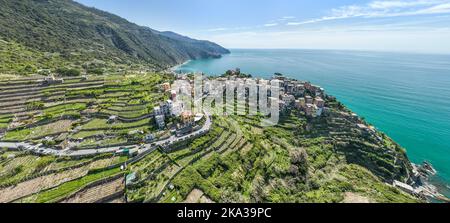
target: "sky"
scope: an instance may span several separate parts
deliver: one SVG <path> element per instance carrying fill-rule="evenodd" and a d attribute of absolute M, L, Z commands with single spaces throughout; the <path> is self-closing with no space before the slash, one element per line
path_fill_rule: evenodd
<path fill-rule="evenodd" d="M 450 54 L 450 0 L 125 0 L 76 0 L 80 3 L 113 13 L 125 18 L 134 23 L 162 31 L 172 31 L 195 38 L 213 41 L 227 48 L 296 49 L 337 49 L 391 51 L 441 53 Z"/>

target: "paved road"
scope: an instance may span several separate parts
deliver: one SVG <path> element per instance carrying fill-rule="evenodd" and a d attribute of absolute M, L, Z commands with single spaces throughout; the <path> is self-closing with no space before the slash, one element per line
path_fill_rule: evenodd
<path fill-rule="evenodd" d="M 106 153 L 113 153 L 119 150 L 124 146 L 116 147 L 110 147 L 97 149 L 77 150 L 54 150 L 56 149 L 42 147 L 41 145 L 34 145 L 26 143 L 22 143 L 0 142 L 0 148 L 6 148 L 18 150 L 27 150 L 37 154 L 44 155 L 50 155 L 72 157 L 80 157 L 85 156 L 96 155 Z M 205 111 L 206 120 L 204 126 L 200 129 L 196 131 L 186 135 L 178 137 L 176 136 L 172 136 L 169 138 L 163 140 L 157 141 L 151 144 L 145 144 L 143 148 L 139 150 L 139 154 L 140 153 L 148 152 L 149 150 L 153 150 L 158 146 L 168 146 L 173 144 L 177 142 L 183 141 L 202 135 L 210 130 L 212 122 L 209 114 Z M 138 148 L 140 145 L 131 145 L 125 147 L 131 147 Z"/>

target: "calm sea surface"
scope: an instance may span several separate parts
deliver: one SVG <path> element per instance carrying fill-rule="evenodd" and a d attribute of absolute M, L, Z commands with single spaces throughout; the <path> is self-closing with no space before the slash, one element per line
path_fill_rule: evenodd
<path fill-rule="evenodd" d="M 390 53 L 350 51 L 314 50 L 253 50 L 235 49 L 230 55 L 226 55 L 219 59 L 208 59 L 191 61 L 177 68 L 179 72 L 188 72 L 201 71 L 207 74 L 214 75 L 223 74 L 227 69 L 241 68 L 242 72 L 249 73 L 257 77 L 271 77 L 273 73 L 279 72 L 293 78 L 310 81 L 323 87 L 330 94 L 335 96 L 352 110 L 357 113 L 406 148 L 410 159 L 417 164 L 425 160 L 430 161 L 438 171 L 438 180 L 444 188 L 449 189 L 450 179 L 450 55 L 434 55 Z"/>

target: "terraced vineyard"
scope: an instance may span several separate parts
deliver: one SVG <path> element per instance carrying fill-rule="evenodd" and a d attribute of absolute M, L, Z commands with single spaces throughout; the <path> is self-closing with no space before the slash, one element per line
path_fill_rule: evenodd
<path fill-rule="evenodd" d="M 30 178 L 33 179 L 23 179 L 23 181 L 10 186 L 5 186 L 0 190 L 1 198 L 0 202 L 9 202 L 14 201 L 20 198 L 25 198 L 30 195 L 53 188 L 57 187 L 66 183 L 89 175 L 90 171 L 106 168 L 110 166 L 125 161 L 119 157 L 113 157 L 111 158 L 99 159 L 97 160 L 91 159 L 88 161 L 77 165 L 71 166 L 54 171 L 44 171 Z M 40 158 L 34 157 L 35 161 Z"/>
<path fill-rule="evenodd" d="M 329 115 L 317 120 L 304 118 L 304 116 L 293 111 L 284 116 L 280 124 L 274 127 L 266 128 L 257 125 L 259 117 L 243 117 L 239 116 L 221 117 L 214 117 L 214 127 L 212 131 L 221 132 L 217 138 L 212 134 L 197 139 L 199 143 L 207 140 L 208 144 L 192 143 L 186 147 L 169 153 L 170 160 L 165 168 L 154 173 L 152 181 L 134 185 L 132 190 L 128 190 L 130 202 L 146 201 L 153 202 L 182 202 L 194 199 L 198 202 L 343 202 L 350 194 L 357 194 L 371 202 L 417 202 L 414 198 L 384 183 L 386 181 L 404 176 L 400 171 L 407 169 L 407 163 L 399 146 L 394 144 L 390 139 L 382 134 L 375 136 L 366 135 L 357 128 L 349 115 L 342 115 L 341 111 Z M 371 155 L 379 151 L 392 155 L 379 155 L 386 163 L 382 165 L 373 165 L 381 161 L 359 155 L 364 152 Z M 341 134 L 338 139 L 334 133 L 338 128 Z M 359 140 L 359 147 L 348 147 Z M 355 154 L 359 154 L 357 159 L 351 159 Z M 192 148 L 194 144 L 199 146 Z M 307 131 L 313 129 L 318 131 Z M 372 173 L 377 173 L 378 177 Z"/>
<path fill-rule="evenodd" d="M 160 92 L 159 84 L 171 79 L 157 74 L 149 74 L 147 75 L 122 77 L 118 76 L 98 76 L 74 78 L 65 78 L 63 83 L 45 84 L 42 77 L 35 77 L 5 80 L 0 81 L 0 130 L 4 135 L 1 140 L 16 142 L 25 141 L 42 142 L 58 146 L 62 149 L 68 148 L 81 149 L 103 147 L 126 144 L 135 142 L 126 134 L 137 129 L 147 133 L 155 130 L 152 119 L 152 108 L 168 96 Z M 113 115 L 118 116 L 118 121 L 114 123 L 108 123 L 108 117 Z"/>
<path fill-rule="evenodd" d="M 303 112 L 293 109 L 284 113 L 278 125 L 271 127 L 260 126 L 262 116 L 213 116 L 211 129 L 203 135 L 169 145 L 156 146 L 134 157 L 106 154 L 79 158 L 44 156 L 36 156 L 29 152 L 0 149 L 0 202 L 205 202 L 342 202 L 350 199 L 349 194 L 371 202 L 416 202 L 416 199 L 386 184 L 395 180 L 408 180 L 410 164 L 402 148 L 381 132 L 368 133 L 357 127 L 356 123 L 365 123 L 332 98 L 325 98 L 329 109 L 325 116 L 308 119 Z M 3 135 L 0 141 L 41 143 L 62 150 L 79 151 L 126 145 L 138 145 L 145 134 L 167 135 L 168 131 L 158 132 L 153 123 L 152 108 L 169 96 L 161 92 L 160 84 L 174 78 L 161 74 L 148 74 L 137 76 L 95 76 L 87 78 L 68 78 L 59 84 L 43 85 L 38 77 L 2 80 L 0 84 L 0 127 Z M 118 117 L 113 123 L 107 120 L 113 115 Z"/>
<path fill-rule="evenodd" d="M 124 192 L 124 180 L 122 175 L 118 175 L 118 176 L 110 179 L 106 179 L 102 181 L 100 181 L 98 185 L 93 185 L 92 187 L 84 189 L 76 193 L 69 198 L 62 201 L 62 203 L 87 203 L 102 202 L 106 202 L 122 196 Z"/>
<path fill-rule="evenodd" d="M 6 77 L 2 76 L 0 83 L 0 142 L 20 142 L 41 143 L 50 147 L 62 150 L 74 150 L 95 149 L 112 146 L 138 144 L 146 133 L 156 132 L 151 111 L 155 105 L 168 97 L 160 91 L 159 85 L 164 81 L 172 79 L 162 74 L 147 74 L 136 76 L 96 76 L 65 78 L 63 82 L 45 83 L 43 77 L 35 76 L 26 78 Z M 0 147 L 0 202 L 54 202 L 58 201 L 81 202 L 109 201 L 101 199 L 115 194 L 121 196 L 125 191 L 123 181 L 124 173 L 118 167 L 129 159 L 125 156 L 113 156 L 109 154 L 76 158 L 61 158 L 50 156 L 36 156 L 29 152 L 9 151 Z M 107 119 L 112 115 L 117 115 L 117 121 L 110 123 Z M 128 134 L 133 131 L 138 134 Z"/>

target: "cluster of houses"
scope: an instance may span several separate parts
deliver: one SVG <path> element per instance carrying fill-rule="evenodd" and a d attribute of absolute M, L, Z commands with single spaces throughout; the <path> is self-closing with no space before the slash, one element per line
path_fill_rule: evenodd
<path fill-rule="evenodd" d="M 291 108 L 302 110 L 309 117 L 320 117 L 326 110 L 324 97 L 324 89 L 318 86 L 309 83 L 287 78 L 282 76 L 275 76 L 280 82 L 280 112 L 286 111 Z M 185 111 L 184 104 L 180 101 L 177 100 L 177 92 L 171 88 L 171 83 L 164 83 L 160 86 L 165 93 L 170 95 L 170 99 L 161 103 L 153 109 L 154 118 L 156 125 L 161 129 L 165 129 L 167 119 L 171 117 L 176 117 L 180 120 L 177 124 L 176 133 L 178 135 L 183 135 L 195 130 L 195 123 L 196 123 L 203 118 L 203 114 L 195 114 L 190 111 Z M 236 76 L 221 77 L 225 80 L 238 79 Z M 207 91 L 208 87 L 204 87 L 204 91 Z M 153 137 L 149 137 L 148 141 L 152 140 Z"/>
<path fill-rule="evenodd" d="M 321 116 L 329 110 L 325 105 L 325 99 L 324 101 L 325 94 L 324 89 L 319 86 L 312 84 L 308 82 L 303 82 L 296 80 L 289 79 L 282 76 L 275 76 L 275 78 L 281 81 L 281 85 L 283 93 L 281 97 L 281 104 L 280 108 L 285 109 L 294 102 L 294 108 L 304 111 L 306 116 L 314 118 Z M 346 116 L 350 116 L 349 118 L 356 122 L 356 126 L 363 134 L 372 135 L 376 136 L 378 140 L 382 141 L 381 137 L 376 134 L 376 130 L 374 126 L 367 125 L 361 122 L 360 118 L 357 114 L 353 113 L 349 114 L 345 113 Z"/>
<path fill-rule="evenodd" d="M 153 108 L 153 115 L 156 126 L 160 129 L 165 129 L 167 119 L 172 118 L 178 118 L 179 120 L 176 127 L 175 133 L 179 136 L 184 135 L 196 130 L 196 123 L 203 119 L 204 114 L 195 114 L 190 111 L 185 111 L 184 104 L 180 101 L 177 100 L 177 92 L 171 89 L 170 83 L 165 83 L 161 85 L 161 87 L 165 93 L 170 95 L 170 99 L 163 102 L 159 103 L 159 105 Z M 144 141 L 148 142 L 152 142 L 156 139 L 155 135 L 150 133 L 144 137 Z M 120 118 L 116 115 L 111 115 L 108 119 L 108 123 L 114 123 Z M 139 134 L 143 134 L 143 132 L 129 132 L 129 135 Z"/>
<path fill-rule="evenodd" d="M 325 102 L 322 98 L 317 96 L 314 98 L 310 96 L 304 96 L 306 97 L 302 97 L 295 101 L 295 104 L 296 108 L 303 110 L 307 116 L 312 117 L 317 117 L 321 116 L 324 112 L 326 108 L 325 106 Z"/>
<path fill-rule="evenodd" d="M 176 134 L 179 135 L 183 135 L 188 133 L 194 130 L 195 123 L 199 121 L 203 118 L 203 114 L 195 114 L 187 110 L 185 112 L 184 104 L 180 101 L 177 100 L 177 92 L 171 89 L 170 83 L 162 83 L 162 88 L 165 92 L 170 94 L 170 99 L 164 102 L 161 102 L 159 106 L 154 107 L 153 114 L 154 112 L 155 121 L 156 125 L 161 129 L 165 128 L 166 124 L 166 119 L 170 117 L 178 117 L 180 121 L 177 125 L 177 129 Z"/>
<path fill-rule="evenodd" d="M 325 96 L 324 89 L 319 86 L 311 84 L 310 82 L 306 82 L 300 81 L 294 79 L 290 79 L 281 75 L 275 75 L 273 78 L 280 81 L 280 105 L 279 107 L 281 112 L 285 112 L 291 108 L 295 108 L 304 111 L 308 117 L 319 117 L 327 111 L 323 97 Z M 217 79 L 220 81 L 235 80 L 242 79 L 235 76 L 229 76 L 227 77 L 221 77 Z M 260 79 L 253 79 L 259 84 Z M 270 91 L 267 95 L 270 96 Z"/>
<path fill-rule="evenodd" d="M 164 102 L 161 102 L 159 106 L 154 107 L 153 112 L 155 119 L 156 125 L 161 129 L 165 128 L 166 122 L 165 124 L 165 119 L 168 117 L 176 117 L 180 116 L 183 112 L 184 108 L 184 104 L 178 101 L 177 100 L 177 95 L 176 91 L 172 90 L 171 91 L 171 87 L 170 83 L 165 83 L 161 85 L 163 89 L 166 93 L 170 93 L 170 99 Z"/>
<path fill-rule="evenodd" d="M 281 94 L 280 101 L 280 109 L 282 112 L 293 106 L 295 108 L 301 110 L 305 112 L 306 116 L 311 117 L 319 117 L 326 111 L 325 102 L 323 98 L 324 94 L 324 89 L 319 86 L 309 83 L 287 78 L 281 75 L 277 75 L 273 77 L 280 81 Z"/>
<path fill-rule="evenodd" d="M 327 107 L 325 107 L 325 101 L 323 98 L 325 97 L 325 93 L 324 89 L 319 86 L 311 84 L 310 82 L 306 82 L 288 78 L 283 76 L 279 74 L 280 75 L 274 75 L 273 79 L 277 79 L 280 83 L 280 105 L 279 107 L 281 112 L 286 112 L 288 109 L 293 108 L 301 110 L 305 112 L 306 116 L 311 117 L 318 117 L 322 115 L 327 111 Z M 237 68 L 232 74 L 225 77 L 220 77 L 216 80 L 226 82 L 224 81 L 230 80 L 235 81 L 240 80 L 244 81 L 249 78 L 240 78 L 236 75 L 232 75 L 241 71 Z M 208 93 L 209 86 L 207 86 L 207 82 L 204 87 L 204 93 Z M 264 79 L 253 79 L 257 83 Z M 179 78 L 186 79 L 186 77 L 178 75 Z M 248 95 L 248 90 L 245 93 L 246 98 Z M 269 89 L 268 96 L 270 97 L 271 94 Z M 191 84 L 194 81 L 190 80 Z M 243 92 L 237 92 L 238 94 Z"/>

